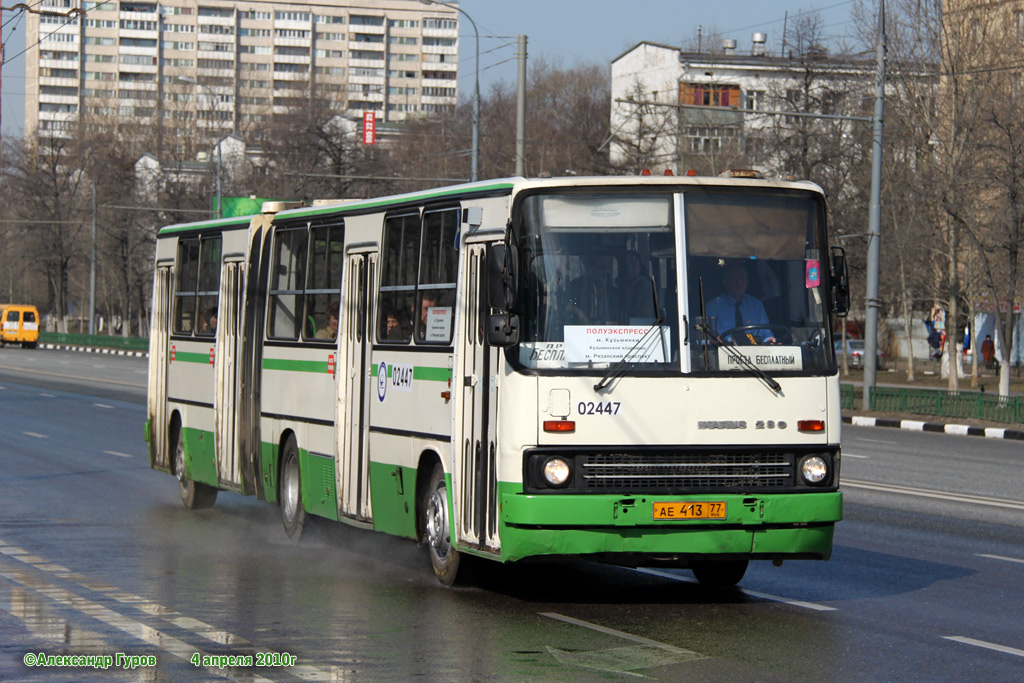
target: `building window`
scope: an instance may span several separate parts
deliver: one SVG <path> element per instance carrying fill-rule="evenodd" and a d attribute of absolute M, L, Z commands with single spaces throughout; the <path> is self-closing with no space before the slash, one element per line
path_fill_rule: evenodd
<path fill-rule="evenodd" d="M 433 29 L 443 29 L 454 30 L 458 28 L 458 21 L 454 19 L 426 18 L 424 21 L 424 28 Z"/>
<path fill-rule="evenodd" d="M 750 111 L 758 111 L 764 109 L 766 92 L 762 90 L 748 90 L 746 93 L 746 109 Z"/>
<path fill-rule="evenodd" d="M 383 27 L 385 23 L 385 18 L 381 16 L 355 15 L 351 15 L 349 21 L 350 25 L 373 26 L 378 26 Z"/>
<path fill-rule="evenodd" d="M 692 84 L 680 83 L 679 104 L 704 106 L 738 107 L 740 103 L 740 91 L 738 86 L 732 85 L 702 84 Z"/>

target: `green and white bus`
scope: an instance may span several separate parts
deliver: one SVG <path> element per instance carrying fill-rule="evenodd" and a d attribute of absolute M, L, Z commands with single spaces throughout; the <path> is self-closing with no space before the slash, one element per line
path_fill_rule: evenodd
<path fill-rule="evenodd" d="M 828 247 L 824 194 L 814 183 L 726 177 L 574 177 L 549 179 L 509 178 L 373 199 L 295 208 L 265 206 L 263 215 L 168 226 L 157 235 L 147 432 L 152 468 L 175 475 L 186 507 L 210 507 L 221 489 L 278 503 L 288 536 L 298 538 L 308 514 L 425 542 L 439 581 L 454 582 L 462 556 L 476 556 L 501 562 L 578 558 L 632 566 L 689 567 L 702 583 L 735 584 L 751 560 L 828 559 L 840 514 L 840 392 L 831 330 L 847 306 L 846 266 L 841 250 Z M 721 308 L 736 275 L 747 281 L 733 308 Z"/>

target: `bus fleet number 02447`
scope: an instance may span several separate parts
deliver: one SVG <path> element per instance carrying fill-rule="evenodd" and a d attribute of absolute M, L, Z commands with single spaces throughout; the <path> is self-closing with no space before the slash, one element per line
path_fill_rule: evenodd
<path fill-rule="evenodd" d="M 609 402 L 578 402 L 577 409 L 579 415 L 620 415 L 621 402 Z"/>

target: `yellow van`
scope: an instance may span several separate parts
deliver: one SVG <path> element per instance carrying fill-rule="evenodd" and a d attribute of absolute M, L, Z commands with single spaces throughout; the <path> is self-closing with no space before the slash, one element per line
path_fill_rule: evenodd
<path fill-rule="evenodd" d="M 0 347 L 7 343 L 18 343 L 27 348 L 35 348 L 39 338 L 39 323 L 40 319 L 38 310 L 35 305 L 12 304 L 0 304 Z"/>

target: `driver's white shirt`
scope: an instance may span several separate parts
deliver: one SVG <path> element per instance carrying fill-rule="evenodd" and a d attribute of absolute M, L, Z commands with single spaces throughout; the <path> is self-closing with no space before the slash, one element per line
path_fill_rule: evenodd
<path fill-rule="evenodd" d="M 721 333 L 735 327 L 736 305 L 739 301 L 743 326 L 752 325 L 768 324 L 769 320 L 763 305 L 759 299 L 748 294 L 744 294 L 742 299 L 738 300 L 727 293 L 723 293 L 705 304 L 705 314 L 709 317 L 716 317 L 717 332 Z M 744 331 L 765 339 L 775 336 L 769 329 L 753 329 Z"/>

